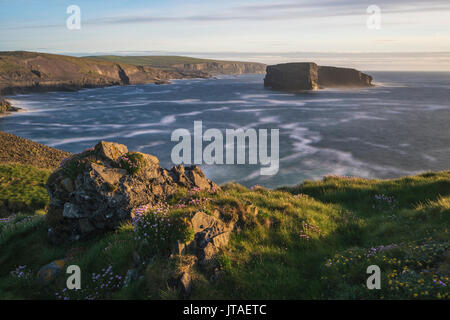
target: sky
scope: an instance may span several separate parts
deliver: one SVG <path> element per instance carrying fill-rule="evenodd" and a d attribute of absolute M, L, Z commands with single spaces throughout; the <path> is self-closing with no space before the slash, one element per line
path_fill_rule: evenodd
<path fill-rule="evenodd" d="M 22 50 L 80 55 L 105 53 L 116 54 L 187 54 L 193 56 L 275 63 L 305 59 L 331 64 L 335 63 L 359 67 L 363 69 L 450 70 L 450 0 L 279 0 L 248 0 L 244 1 L 228 0 L 157 0 L 88 0 L 39 0 L 0 0 L 0 51 Z M 80 7 L 80 29 L 71 30 L 65 25 L 71 14 L 66 11 L 71 4 Z"/>

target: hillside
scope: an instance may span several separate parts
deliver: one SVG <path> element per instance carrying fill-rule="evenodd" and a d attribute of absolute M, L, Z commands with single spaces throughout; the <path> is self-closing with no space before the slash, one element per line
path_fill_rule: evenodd
<path fill-rule="evenodd" d="M 257 73 L 265 73 L 266 69 L 266 65 L 261 63 L 216 60 L 195 58 L 182 56 L 110 56 L 90 56 L 89 58 L 105 61 L 111 61 L 119 63 L 125 63 L 135 65 L 139 65 L 158 68 L 169 71 L 185 73 L 200 72 L 206 75 L 219 75 L 234 74 Z"/>
<path fill-rule="evenodd" d="M 196 58 L 174 57 L 118 57 L 114 56 L 85 58 L 33 52 L 14 51 L 12 52 L 0 52 L 0 95 L 9 95 L 19 93 L 40 92 L 60 90 L 78 90 L 82 88 L 87 88 L 117 85 L 156 83 L 166 83 L 171 79 L 209 77 L 214 74 L 235 74 L 259 72 L 263 72 L 265 66 L 261 64 L 234 62 L 226 62 L 201 60 L 201 64 Z"/>
<path fill-rule="evenodd" d="M 33 166 L 38 168 L 49 169 L 53 169 L 57 168 L 62 160 L 70 156 L 70 153 L 41 144 L 1 131 L 0 132 L 0 163 L 5 164 L 13 164 L 13 163 Z"/>
<path fill-rule="evenodd" d="M 132 65 L 103 61 L 59 55 L 29 52 L 16 51 L 18 52 L 0 52 L 0 94 L 6 95 L 18 93 L 41 92 L 56 90 L 77 90 L 83 88 L 98 87 L 116 85 L 151 83 L 166 81 L 169 79 L 181 77 L 181 75 L 168 72 L 153 68 L 145 67 L 139 67 Z"/>
<path fill-rule="evenodd" d="M 205 191 L 181 189 L 158 209 L 144 208 L 142 213 L 148 223 L 125 223 L 117 230 L 92 239 L 70 244 L 50 245 L 47 236 L 48 225 L 44 213 L 49 201 L 43 184 L 50 171 L 19 165 L 0 165 L 0 199 L 26 198 L 31 205 L 10 218 L 0 220 L 0 299 L 175 299 L 179 298 L 206 299 L 220 298 L 225 299 L 449 299 L 450 254 L 449 220 L 450 206 L 450 171 L 430 173 L 390 180 L 380 180 L 329 176 L 320 181 L 307 181 L 297 186 L 272 190 L 261 187 L 248 188 L 235 184 L 227 184 L 216 190 Z M 173 239 L 172 228 L 163 221 L 189 217 L 200 211 L 212 217 L 219 213 L 235 221 L 237 228 L 233 233 L 228 244 L 219 251 L 216 259 L 218 267 L 210 270 L 196 264 L 192 255 L 167 251 L 171 246 L 167 239 Z M 38 270 L 52 261 L 64 261 L 79 265 L 84 275 L 82 290 L 72 292 L 65 290 L 65 278 L 63 274 L 54 277 L 52 282 L 44 286 L 35 281 Z M 381 268 L 381 290 L 368 290 L 365 285 L 367 277 L 366 268 L 375 264 Z M 177 279 L 189 269 L 192 289 L 187 295 L 177 284 Z M 139 239 L 143 235 L 153 240 L 146 245 Z M 154 222 L 162 229 L 163 234 L 154 232 Z M 19 182 L 33 187 L 23 192 Z M 162 212 L 166 215 L 164 219 L 154 221 Z M 161 247 L 149 246 L 161 242 Z"/>

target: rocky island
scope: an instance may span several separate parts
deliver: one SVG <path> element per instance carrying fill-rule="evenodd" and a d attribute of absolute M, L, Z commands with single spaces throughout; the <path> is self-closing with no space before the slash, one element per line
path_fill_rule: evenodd
<path fill-rule="evenodd" d="M 347 88 L 356 87 L 368 87 L 372 86 L 372 77 L 355 69 L 324 66 L 319 66 L 315 63 L 311 62 L 306 62 L 302 63 L 289 63 L 267 66 L 267 73 L 264 82 L 264 86 L 279 90 L 295 91 L 314 90 L 325 88 L 336 88 L 343 87 Z"/>

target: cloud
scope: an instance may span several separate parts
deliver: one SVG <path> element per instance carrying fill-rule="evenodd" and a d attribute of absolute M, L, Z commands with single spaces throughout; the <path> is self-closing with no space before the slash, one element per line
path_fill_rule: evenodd
<path fill-rule="evenodd" d="M 398 0 L 394 3 L 390 0 L 333 1 L 327 0 L 320 1 L 303 1 L 254 5 L 248 5 L 233 7 L 224 10 L 222 9 L 220 14 L 214 13 L 208 13 L 192 15 L 172 16 L 155 16 L 133 15 L 125 17 L 112 17 L 99 19 L 91 22 L 95 24 L 110 23 L 127 23 L 180 22 L 185 21 L 192 22 L 235 21 L 262 21 L 294 19 L 303 19 L 323 17 L 333 17 L 359 15 L 367 15 L 366 10 L 368 6 L 374 4 L 380 7 L 384 14 L 398 13 L 427 12 L 438 12 L 450 10 L 450 2 L 447 0 Z"/>
<path fill-rule="evenodd" d="M 392 0 L 364 0 L 358 1 L 350 0 L 342 1 L 320 0 L 307 0 L 303 1 L 276 3 L 272 3 L 253 5 L 247 5 L 225 8 L 221 8 L 214 12 L 206 12 L 198 14 L 171 15 L 147 15 L 132 13 L 127 15 L 103 17 L 83 21 L 83 24 L 92 25 L 127 24 L 160 23 L 193 22 L 216 22 L 239 21 L 281 21 L 299 19 L 305 20 L 315 18 L 338 17 L 360 15 L 367 15 L 366 10 L 368 6 L 374 4 L 380 7 L 383 14 L 392 14 L 422 12 L 439 12 L 450 11 L 450 2 L 447 0 L 396 0 L 394 4 Z M 60 27 L 62 25 L 46 25 L 32 26 L 29 25 L 25 26 L 17 26 L 5 29 L 39 28 Z"/>

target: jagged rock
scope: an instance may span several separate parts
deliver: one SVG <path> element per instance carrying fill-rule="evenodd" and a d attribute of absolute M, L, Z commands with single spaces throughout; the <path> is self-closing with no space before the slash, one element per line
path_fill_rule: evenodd
<path fill-rule="evenodd" d="M 193 243 L 189 244 L 188 246 L 196 251 L 200 264 L 204 266 L 209 265 L 214 261 L 215 255 L 219 252 L 219 248 L 224 247 L 228 242 L 232 231 L 234 227 L 234 221 L 227 223 L 222 220 L 218 217 L 219 213 L 210 216 L 203 212 L 196 212 L 191 220 L 191 223 L 195 233 Z"/>
<path fill-rule="evenodd" d="M 220 251 L 219 250 L 212 242 L 208 242 L 206 246 L 202 249 L 200 262 L 205 265 L 211 263 L 216 254 Z"/>
<path fill-rule="evenodd" d="M 201 189 L 209 189 L 214 187 L 217 188 L 218 186 L 213 182 L 207 179 L 201 169 L 197 166 L 193 166 L 189 168 L 189 170 L 181 165 L 179 165 L 172 168 L 170 172 L 173 176 L 175 181 L 181 185 L 185 187 L 190 188 L 197 187 Z"/>
<path fill-rule="evenodd" d="M 311 62 L 305 63 L 288 63 L 275 65 L 267 67 L 267 73 L 264 82 L 264 86 L 279 90 L 295 91 L 314 90 L 321 88 L 342 87 L 368 87 L 372 86 L 372 77 L 357 70 L 348 68 L 341 68 L 325 66 L 320 66 Z"/>
<path fill-rule="evenodd" d="M 94 150 L 98 153 L 98 155 L 113 164 L 117 162 L 117 161 L 120 157 L 128 152 L 128 148 L 124 145 L 110 142 L 101 141 L 96 145 Z"/>
<path fill-rule="evenodd" d="M 229 241 L 231 233 L 232 232 L 227 231 L 222 233 L 221 233 L 211 238 L 211 242 L 218 248 L 225 246 Z"/>
<path fill-rule="evenodd" d="M 218 219 L 201 212 L 197 212 L 193 217 L 191 220 L 194 231 L 196 233 L 202 232 L 205 229 L 213 227 L 216 223 L 221 222 L 217 220 Z"/>
<path fill-rule="evenodd" d="M 46 186 L 51 199 L 47 215 L 50 242 L 55 243 L 84 239 L 92 235 L 117 228 L 121 222 L 132 218 L 132 212 L 139 206 L 157 203 L 164 200 L 176 191 L 179 186 L 190 188 L 210 189 L 218 186 L 205 177 L 200 168 L 178 166 L 169 171 L 160 167 L 158 159 L 154 156 L 137 152 L 130 153 L 126 146 L 114 143 L 101 141 L 93 148 L 72 156 L 64 161 L 59 168 L 50 175 Z"/>

